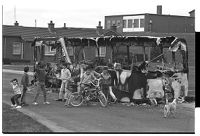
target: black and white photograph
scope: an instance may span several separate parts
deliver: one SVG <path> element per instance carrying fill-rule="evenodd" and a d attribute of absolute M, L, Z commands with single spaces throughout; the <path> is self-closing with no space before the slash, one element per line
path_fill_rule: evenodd
<path fill-rule="evenodd" d="M 39 0 L 3 0 L 1 6 L 1 12 L 2 34 L 1 38 L 2 76 L 1 74 L 2 102 L 2 134 L 195 134 L 199 133 L 197 121 L 199 111 L 196 107 L 195 96 L 196 79 L 195 68 L 197 61 L 195 61 L 196 52 L 195 33 L 200 30 L 197 15 L 198 0 L 122 0 L 59 0 L 55 1 Z"/>

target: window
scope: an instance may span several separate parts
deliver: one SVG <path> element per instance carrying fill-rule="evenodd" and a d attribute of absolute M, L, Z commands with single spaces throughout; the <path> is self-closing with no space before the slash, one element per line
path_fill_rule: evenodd
<path fill-rule="evenodd" d="M 139 19 L 134 19 L 134 28 L 139 28 Z"/>
<path fill-rule="evenodd" d="M 132 28 L 132 25 L 133 21 L 134 20 L 130 19 L 128 21 L 128 28 Z"/>
<path fill-rule="evenodd" d="M 120 22 L 121 24 L 120 20 L 117 20 L 117 26 L 120 26 L 121 25 Z"/>
<path fill-rule="evenodd" d="M 115 20 L 112 20 L 112 26 L 115 25 L 116 25 L 116 24 Z"/>
<path fill-rule="evenodd" d="M 67 47 L 67 51 L 69 56 L 73 56 L 74 52 L 73 51 L 73 47 L 69 46 L 71 47 Z"/>
<path fill-rule="evenodd" d="M 107 22 L 107 29 L 110 29 L 111 23 L 111 21 L 109 19 Z"/>
<path fill-rule="evenodd" d="M 45 46 L 45 55 L 54 55 L 56 53 L 56 49 L 52 49 L 52 46 Z"/>
<path fill-rule="evenodd" d="M 100 47 L 99 48 L 99 57 L 105 57 L 106 55 L 106 47 L 102 46 Z M 98 57 L 98 50 L 96 50 L 96 57 Z"/>
<path fill-rule="evenodd" d="M 143 15 L 135 15 L 133 16 L 123 16 L 123 32 L 144 32 L 145 22 L 145 16 Z"/>
<path fill-rule="evenodd" d="M 144 19 L 140 19 L 140 28 L 144 28 Z"/>
<path fill-rule="evenodd" d="M 123 28 L 126 28 L 126 20 L 123 20 Z"/>
<path fill-rule="evenodd" d="M 13 42 L 13 55 L 20 55 L 21 53 L 22 48 L 22 44 L 19 42 Z"/>

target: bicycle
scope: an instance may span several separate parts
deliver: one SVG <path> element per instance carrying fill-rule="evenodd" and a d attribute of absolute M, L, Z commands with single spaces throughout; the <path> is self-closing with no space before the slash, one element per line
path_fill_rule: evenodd
<path fill-rule="evenodd" d="M 89 102 L 91 100 L 93 100 L 98 99 L 102 107 L 106 107 L 108 102 L 107 101 L 107 100 L 104 94 L 101 89 L 100 84 L 100 80 L 101 82 L 102 78 L 98 78 L 100 79 L 97 79 L 92 82 L 90 82 L 91 86 L 86 86 L 83 91 L 84 92 L 78 93 L 80 92 L 75 92 L 71 94 L 69 102 L 71 105 L 76 107 L 82 105 L 85 101 L 86 103 Z"/>

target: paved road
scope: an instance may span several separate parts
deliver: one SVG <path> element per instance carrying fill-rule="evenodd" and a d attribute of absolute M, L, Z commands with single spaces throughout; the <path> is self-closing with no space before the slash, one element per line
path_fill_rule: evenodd
<path fill-rule="evenodd" d="M 167 119 L 163 118 L 163 107 L 161 106 L 154 107 L 146 106 L 134 106 L 128 107 L 121 104 L 110 105 L 106 108 L 101 107 L 98 103 L 93 103 L 97 105 L 84 106 L 78 107 L 66 108 L 62 102 L 57 102 L 53 99 L 57 98 L 57 94 L 52 93 L 48 94 L 48 98 L 51 103 L 50 105 L 42 105 L 42 96 L 39 97 L 39 102 L 40 104 L 36 106 L 31 104 L 33 100 L 34 94 L 34 90 L 33 90 L 27 94 L 27 101 L 30 105 L 19 110 L 31 116 L 47 126 L 56 132 L 134 132 L 186 132 L 194 132 L 194 104 L 189 104 L 188 106 L 180 103 L 177 107 L 177 113 L 176 118 L 171 118 Z M 13 78 L 17 77 L 19 80 L 22 76 L 18 74 L 8 73 L 3 73 L 3 87 L 2 91 L 3 97 L 3 102 L 7 102 L 8 104 L 11 92 L 11 88 L 9 85 L 9 81 Z"/>

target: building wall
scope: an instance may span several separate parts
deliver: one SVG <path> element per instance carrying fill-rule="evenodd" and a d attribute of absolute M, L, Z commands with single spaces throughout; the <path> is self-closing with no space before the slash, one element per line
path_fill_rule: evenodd
<path fill-rule="evenodd" d="M 24 55 L 23 56 L 25 60 L 30 60 L 31 62 L 35 61 L 33 59 L 34 51 L 34 47 L 31 46 L 31 42 L 24 42 Z"/>
<path fill-rule="evenodd" d="M 20 37 L 5 37 L 7 36 L 3 37 L 3 58 L 14 59 L 21 59 L 21 55 L 13 55 L 13 42 L 18 42 L 22 43 L 23 42 Z"/>
<path fill-rule="evenodd" d="M 195 19 L 194 17 L 186 16 L 174 16 L 166 15 L 148 14 L 144 14 L 145 16 L 145 25 L 144 32 L 151 32 L 168 33 L 191 33 L 195 32 Z M 123 18 L 130 17 L 132 16 L 130 15 L 128 16 L 124 16 L 120 15 L 118 16 L 106 16 L 105 19 L 105 29 L 109 29 L 110 28 L 108 25 L 108 20 L 110 20 L 110 24 L 111 26 L 113 20 L 114 21 L 120 20 L 120 25 L 117 26 L 117 32 L 122 33 L 123 31 Z M 133 16 L 142 16 L 142 14 L 138 15 L 132 15 Z M 150 24 L 150 19 L 153 22 L 151 23 Z M 116 23 L 115 23 L 116 25 L 118 24 Z"/>
<path fill-rule="evenodd" d="M 105 28 L 103 29 L 110 29 L 110 26 L 114 24 L 117 25 L 117 32 L 121 33 L 123 29 L 123 16 L 105 16 L 105 25 L 104 23 Z M 109 26 L 108 21 L 110 21 L 110 25 Z"/>
<path fill-rule="evenodd" d="M 33 60 L 33 47 L 31 47 L 31 42 L 27 42 L 23 41 L 20 37 L 10 36 L 9 37 L 5 36 L 3 38 L 3 46 L 2 50 L 3 48 L 2 55 L 3 53 L 3 58 L 6 58 L 12 60 L 18 60 L 22 61 L 24 60 L 32 62 Z M 23 53 L 21 52 L 23 55 L 23 56 L 20 54 L 13 54 L 13 44 L 14 42 L 18 42 L 24 45 L 22 46 L 23 50 Z"/>
<path fill-rule="evenodd" d="M 152 27 L 151 32 L 169 33 L 190 33 L 195 32 L 194 28 L 194 18 L 192 17 L 188 17 L 174 16 L 158 15 L 150 14 L 146 14 L 145 19 L 145 27 L 146 27 L 145 31 L 148 32 L 149 30 L 150 20 L 152 20 Z"/>

